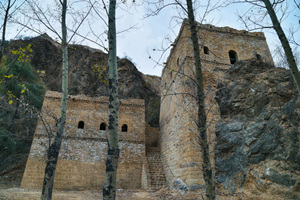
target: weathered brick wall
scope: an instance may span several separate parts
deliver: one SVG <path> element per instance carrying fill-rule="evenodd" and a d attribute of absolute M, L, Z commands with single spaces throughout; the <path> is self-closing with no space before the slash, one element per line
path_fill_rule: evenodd
<path fill-rule="evenodd" d="M 158 136 L 159 128 L 155 127 L 152 127 L 148 124 L 147 123 L 145 128 L 146 136 L 146 145 L 147 147 L 156 146 L 158 145 Z"/>
<path fill-rule="evenodd" d="M 192 189 L 196 189 L 203 185 L 202 172 L 201 166 L 202 162 L 199 145 L 197 142 L 197 128 L 195 123 L 197 107 L 194 96 L 196 86 L 194 80 L 195 74 L 193 60 L 193 51 L 189 28 L 186 20 L 181 28 L 178 38 L 175 41 L 166 65 L 162 72 L 161 91 L 160 128 L 159 139 L 164 167 L 168 181 L 170 182 L 175 178 L 180 178 Z M 224 71 L 230 67 L 230 63 L 229 51 L 235 51 L 236 60 L 243 60 L 253 58 L 261 59 L 266 62 L 273 63 L 272 58 L 263 33 L 251 33 L 244 31 L 240 31 L 227 27 L 220 28 L 209 25 L 202 25 L 198 24 L 198 36 L 200 40 L 200 45 L 203 71 L 205 80 L 205 89 L 206 95 L 205 99 L 207 116 L 207 129 L 210 146 L 210 156 L 214 167 L 215 125 L 220 117 L 219 110 L 214 98 L 217 83 L 223 80 L 225 75 Z"/>
<path fill-rule="evenodd" d="M 105 173 L 105 163 L 107 151 L 107 125 L 105 130 L 100 130 L 100 124 L 104 122 L 108 125 L 108 97 L 91 98 L 84 96 L 70 96 L 68 102 L 67 117 L 59 159 L 55 177 L 54 188 L 59 189 L 90 190 L 94 189 L 99 190 L 103 185 Z M 141 182 L 143 163 L 145 159 L 145 109 L 144 100 L 131 99 L 120 101 L 120 108 L 119 125 L 120 135 L 119 140 L 120 154 L 118 172 L 118 188 L 141 188 L 142 184 Z M 47 133 L 41 119 L 38 123 L 26 167 L 21 186 L 23 188 L 41 188 L 42 186 L 45 167 L 45 158 L 48 141 Z M 43 119 L 54 129 L 54 121 L 49 114 L 58 115 L 60 104 L 60 94 L 55 92 L 47 92 L 44 101 L 42 110 Z M 125 123 L 128 127 L 127 132 L 122 132 L 121 127 Z M 78 128 L 79 121 L 84 121 L 84 126 L 83 130 Z"/>

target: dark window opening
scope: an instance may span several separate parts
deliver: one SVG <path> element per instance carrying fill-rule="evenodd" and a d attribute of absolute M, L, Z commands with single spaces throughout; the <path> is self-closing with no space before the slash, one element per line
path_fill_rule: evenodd
<path fill-rule="evenodd" d="M 208 47 L 204 46 L 204 54 L 209 54 L 209 50 Z"/>
<path fill-rule="evenodd" d="M 121 130 L 123 132 L 127 132 L 128 130 L 128 126 L 125 124 L 123 124 Z"/>
<path fill-rule="evenodd" d="M 84 129 L 84 122 L 82 121 L 81 120 L 78 124 L 78 129 Z"/>
<path fill-rule="evenodd" d="M 179 66 L 179 57 L 177 60 L 177 66 Z"/>
<path fill-rule="evenodd" d="M 229 52 L 230 63 L 232 64 L 236 63 L 237 59 L 238 61 L 237 54 L 235 51 L 231 50 Z"/>
<path fill-rule="evenodd" d="M 101 123 L 100 126 L 100 130 L 106 130 L 106 123 Z"/>
<path fill-rule="evenodd" d="M 261 60 L 261 55 L 260 54 L 256 54 L 256 56 L 257 60 Z"/>

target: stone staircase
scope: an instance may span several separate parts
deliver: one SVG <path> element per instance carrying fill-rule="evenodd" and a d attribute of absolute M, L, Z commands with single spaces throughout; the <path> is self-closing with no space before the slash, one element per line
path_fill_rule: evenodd
<path fill-rule="evenodd" d="M 164 186 L 167 185 L 165 173 L 163 167 L 161 160 L 161 155 L 158 147 L 155 148 L 153 147 L 149 148 L 148 147 L 146 155 L 149 168 L 150 178 L 150 190 L 154 191 L 158 190 Z"/>

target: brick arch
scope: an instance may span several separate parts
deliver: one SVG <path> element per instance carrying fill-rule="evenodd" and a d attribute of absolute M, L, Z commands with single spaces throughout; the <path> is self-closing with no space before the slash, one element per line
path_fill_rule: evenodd
<path fill-rule="evenodd" d="M 121 131 L 124 132 L 128 132 L 128 125 L 127 124 L 123 124 L 121 128 Z"/>
<path fill-rule="evenodd" d="M 237 53 L 233 50 L 231 50 L 227 53 L 229 53 L 230 64 L 235 64 L 238 60 L 238 58 Z"/>
<path fill-rule="evenodd" d="M 106 130 L 106 126 L 107 126 L 105 122 L 102 122 L 100 125 L 100 130 Z"/>
<path fill-rule="evenodd" d="M 79 121 L 78 125 L 78 129 L 84 129 L 84 121 Z"/>
<path fill-rule="evenodd" d="M 209 48 L 206 46 L 203 47 L 204 54 L 207 54 L 208 56 L 209 52 Z"/>
<path fill-rule="evenodd" d="M 261 55 L 260 54 L 256 54 L 256 58 L 257 60 L 261 60 Z"/>

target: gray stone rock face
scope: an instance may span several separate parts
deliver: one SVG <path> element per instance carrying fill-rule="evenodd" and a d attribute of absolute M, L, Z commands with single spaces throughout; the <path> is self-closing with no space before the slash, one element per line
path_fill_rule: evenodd
<path fill-rule="evenodd" d="M 180 192 L 183 194 L 185 194 L 189 189 L 187 185 L 186 185 L 182 179 L 178 178 L 174 179 L 173 179 L 170 184 L 170 186 L 171 188 Z"/>
<path fill-rule="evenodd" d="M 216 126 L 217 143 L 215 147 L 215 156 L 216 178 L 217 183 L 220 184 L 224 191 L 231 193 L 252 188 L 251 184 L 262 191 L 266 191 L 272 189 L 285 199 L 294 199 L 295 196 L 300 196 L 299 190 L 300 178 L 300 99 L 297 95 L 296 89 L 289 71 L 281 68 L 273 68 L 263 63 L 254 60 L 237 62 L 228 72 L 227 84 L 220 84 L 219 90 L 216 94 L 216 99 L 219 105 L 221 116 L 222 118 Z"/>

